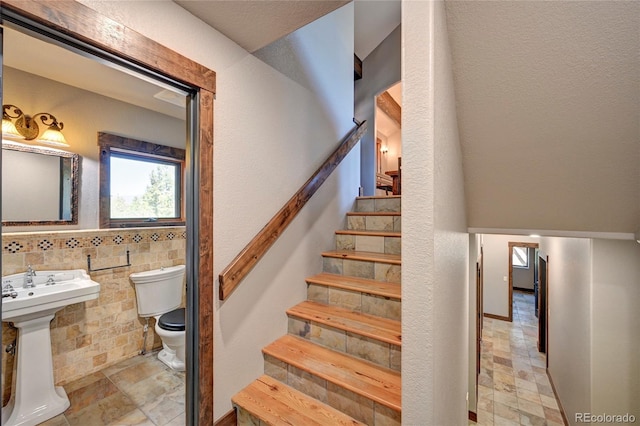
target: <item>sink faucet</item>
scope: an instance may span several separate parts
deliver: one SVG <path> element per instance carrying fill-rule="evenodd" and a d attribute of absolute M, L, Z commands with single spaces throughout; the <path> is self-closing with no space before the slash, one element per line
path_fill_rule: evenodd
<path fill-rule="evenodd" d="M 25 274 L 25 279 L 24 283 L 23 288 L 31 288 L 35 287 L 35 285 L 33 281 L 33 276 L 37 275 L 36 274 L 36 271 L 30 266 L 32 265 L 28 265 L 28 268 Z"/>

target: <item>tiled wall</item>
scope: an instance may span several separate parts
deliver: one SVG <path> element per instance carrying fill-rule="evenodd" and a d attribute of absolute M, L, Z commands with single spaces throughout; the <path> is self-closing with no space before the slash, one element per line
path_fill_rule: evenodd
<path fill-rule="evenodd" d="M 130 261 L 132 266 L 90 273 L 91 279 L 101 284 L 99 299 L 68 306 L 57 312 L 51 324 L 51 331 L 54 372 L 54 379 L 57 385 L 62 385 L 124 359 L 135 356 L 142 348 L 144 319 L 138 317 L 134 287 L 128 278 L 131 273 L 186 263 L 185 244 L 186 232 L 184 227 L 163 227 L 102 230 L 2 234 L 2 276 L 26 271 L 28 264 L 36 270 L 87 269 L 87 255 L 91 255 L 91 268 L 95 269 L 126 264 L 126 250 L 130 251 Z M 14 356 L 2 351 L 2 374 L 3 406 L 9 400 L 14 368 Z M 16 338 L 16 329 L 3 321 L 2 326 L 2 344 L 4 348 Z M 146 345 L 147 350 L 161 346 L 161 340 L 152 332 L 154 323 L 152 319 Z"/>

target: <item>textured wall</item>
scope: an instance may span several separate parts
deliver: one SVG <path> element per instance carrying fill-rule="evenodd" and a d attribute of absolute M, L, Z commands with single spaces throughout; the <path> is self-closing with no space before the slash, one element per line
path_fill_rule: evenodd
<path fill-rule="evenodd" d="M 466 395 L 468 388 L 468 236 L 466 226 L 461 156 L 457 132 L 455 102 L 443 3 L 439 2 L 424 2 L 404 1 L 402 5 L 403 80 L 403 226 L 406 232 L 402 242 L 403 316 L 403 424 L 465 424 L 467 417 Z"/>
<path fill-rule="evenodd" d="M 102 369 L 119 361 L 135 356 L 142 348 L 144 320 L 138 317 L 135 290 L 129 279 L 131 273 L 185 264 L 185 227 L 165 227 L 159 228 L 76 231 L 2 234 L 2 257 L 3 275 L 25 272 L 29 264 L 37 271 L 75 269 L 87 269 L 87 255 L 91 256 L 92 269 L 126 264 L 126 250 L 130 251 L 131 267 L 89 273 L 92 279 L 101 285 L 99 299 L 68 306 L 57 312 L 51 323 L 51 334 L 55 384 L 61 385 Z M 2 368 L 3 402 L 8 401 L 14 366 L 14 357 L 2 351 Z M 3 321 L 2 326 L 2 343 L 4 347 L 16 338 L 16 329 Z M 147 349 L 160 348 L 161 341 L 152 330 L 147 339 Z M 155 323 L 151 320 L 151 331 Z"/>
<path fill-rule="evenodd" d="M 325 87 L 332 92 L 320 100 L 315 94 L 246 51 L 171 1 L 96 1 L 82 0 L 85 4 L 215 71 L 217 78 L 214 137 L 215 257 L 214 274 L 218 274 L 311 175 L 353 125 L 353 92 L 342 88 L 353 85 L 353 4 L 337 10 L 345 27 L 328 26 L 322 19 L 313 23 L 322 27 L 304 27 L 301 38 L 312 54 L 316 48 L 327 54 L 325 71 L 340 81 Z M 261 348 L 287 332 L 285 310 L 306 297 L 304 277 L 321 270 L 320 252 L 332 246 L 334 230 L 340 228 L 358 192 L 360 150 L 357 146 L 242 284 L 227 301 L 217 303 L 215 309 L 215 396 L 214 417 L 218 418 L 231 409 L 231 396 L 263 372 Z M 327 51 L 324 40 L 341 39 Z M 340 114 L 338 119 L 325 113 L 327 109 Z M 330 30 L 332 37 L 320 35 Z"/>
<path fill-rule="evenodd" d="M 640 245 L 634 241 L 597 240 L 593 241 L 592 333 L 591 361 L 592 365 L 591 391 L 591 412 L 595 414 L 631 414 L 640 420 L 640 359 L 638 355 L 640 351 L 640 311 L 637 304 L 640 299 Z"/>
<path fill-rule="evenodd" d="M 544 257 L 549 256 L 548 266 L 549 332 L 548 338 L 549 364 L 549 371 L 564 410 L 571 424 L 575 424 L 575 412 L 590 412 L 591 406 L 591 306 L 592 302 L 591 283 L 592 260 L 591 255 L 591 240 L 571 238 L 541 238 L 540 255 Z"/>

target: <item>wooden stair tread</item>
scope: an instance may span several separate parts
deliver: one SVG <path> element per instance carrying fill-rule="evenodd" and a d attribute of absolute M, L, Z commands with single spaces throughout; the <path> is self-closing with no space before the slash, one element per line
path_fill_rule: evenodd
<path fill-rule="evenodd" d="M 335 231 L 336 234 L 345 235 L 368 236 L 396 237 L 401 237 L 401 232 L 383 231 L 361 230 L 346 230 L 339 230 Z"/>
<path fill-rule="evenodd" d="M 367 279 L 327 273 L 320 273 L 306 279 L 307 283 L 312 284 L 324 285 L 333 287 L 381 296 L 396 299 L 401 299 L 401 286 L 396 283 L 388 283 Z"/>
<path fill-rule="evenodd" d="M 359 426 L 364 424 L 341 412 L 287 385 L 268 376 L 264 375 L 250 384 L 237 394 L 232 397 L 232 402 L 242 408 L 268 425 L 299 425 L 322 426 L 344 425 Z"/>
<path fill-rule="evenodd" d="M 331 251 L 322 252 L 323 257 L 341 258 L 351 260 L 369 261 L 399 265 L 401 264 L 401 255 L 361 251 L 347 250 L 335 250 Z"/>
<path fill-rule="evenodd" d="M 349 211 L 351 212 L 347 212 L 347 216 L 401 216 L 401 212 L 383 211 Z"/>
<path fill-rule="evenodd" d="M 396 411 L 401 411 L 401 382 L 400 373 L 348 355 L 328 349 L 303 339 L 290 335 L 285 335 L 262 349 L 264 353 L 282 361 L 378 403 Z"/>
<path fill-rule="evenodd" d="M 304 301 L 286 311 L 288 315 L 316 322 L 330 326 L 340 330 L 344 330 L 356 334 L 394 345 L 401 346 L 401 322 L 351 310 L 336 306 L 328 305 L 311 301 Z"/>
<path fill-rule="evenodd" d="M 386 199 L 401 198 L 401 195 L 395 195 L 383 196 L 377 195 L 379 196 L 359 196 L 355 198 L 358 200 L 377 199 Z"/>

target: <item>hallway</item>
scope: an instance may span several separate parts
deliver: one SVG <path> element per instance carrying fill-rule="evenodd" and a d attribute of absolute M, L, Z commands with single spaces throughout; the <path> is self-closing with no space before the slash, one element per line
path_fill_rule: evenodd
<path fill-rule="evenodd" d="M 546 362 L 545 355 L 537 352 L 537 319 L 534 313 L 534 294 L 514 290 L 513 299 L 513 323 L 489 318 L 484 318 L 484 323 L 481 362 L 481 373 L 479 379 L 477 425 L 545 425 L 554 426 L 563 425 L 563 419 L 545 370 Z M 470 421 L 470 425 L 477 424 Z"/>

